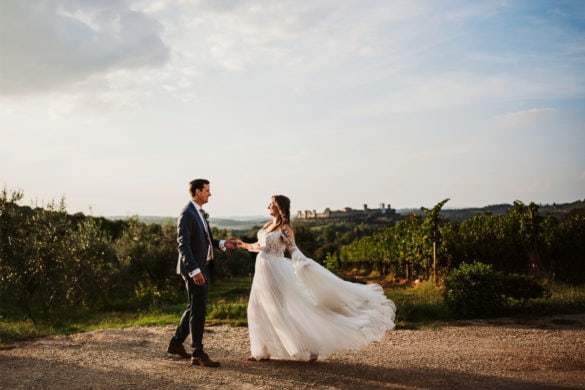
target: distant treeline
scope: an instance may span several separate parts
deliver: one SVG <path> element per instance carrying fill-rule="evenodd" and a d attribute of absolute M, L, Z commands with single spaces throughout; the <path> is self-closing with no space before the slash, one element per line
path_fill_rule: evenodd
<path fill-rule="evenodd" d="M 0 194 L 0 316 L 27 316 L 34 320 L 56 320 L 62 312 L 91 310 L 138 309 L 166 303 L 186 302 L 183 282 L 175 272 L 177 257 L 176 227 L 174 219 L 159 223 L 146 223 L 135 217 L 119 220 L 67 213 L 64 200 L 35 208 L 19 205 L 24 193 L 4 189 Z M 460 223 L 445 221 L 439 213 L 445 201 L 419 215 L 414 214 L 392 226 L 344 223 L 322 226 L 309 226 L 293 222 L 297 244 L 309 257 L 325 262 L 330 269 L 379 271 L 382 276 L 410 279 L 432 279 L 436 271 L 438 281 L 450 270 L 465 261 L 482 261 L 501 271 L 536 274 L 566 282 L 581 283 L 585 281 L 585 209 L 575 209 L 562 218 L 540 215 L 537 206 L 518 203 L 504 215 L 481 214 Z M 217 250 L 212 279 L 253 274 L 255 254 L 241 250 L 222 252 Z M 235 235 L 247 242 L 255 242 L 259 225 L 247 230 L 229 230 L 212 227 L 215 238 L 225 238 Z"/>

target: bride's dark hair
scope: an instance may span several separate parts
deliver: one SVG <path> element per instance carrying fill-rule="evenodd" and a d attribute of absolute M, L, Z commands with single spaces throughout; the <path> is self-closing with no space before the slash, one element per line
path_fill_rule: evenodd
<path fill-rule="evenodd" d="M 283 224 L 290 224 L 290 199 L 287 197 L 283 195 L 274 195 L 273 197 L 278 207 L 280 216 Z"/>
<path fill-rule="evenodd" d="M 279 214 L 277 218 L 276 217 L 277 222 L 275 226 L 270 230 L 272 231 L 280 228 L 285 225 L 290 224 L 290 199 L 283 195 L 273 195 L 272 197 L 278 209 Z M 266 226 L 270 225 L 269 221 Z"/>

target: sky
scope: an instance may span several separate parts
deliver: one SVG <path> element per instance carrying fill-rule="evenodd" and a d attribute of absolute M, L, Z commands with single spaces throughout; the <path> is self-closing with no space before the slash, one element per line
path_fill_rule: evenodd
<path fill-rule="evenodd" d="M 99 216 L 176 216 L 189 199 L 187 182 L 200 177 L 209 179 L 212 195 L 206 208 L 211 217 L 266 216 L 271 195 L 283 194 L 291 198 L 291 211 L 375 207 L 383 203 L 397 209 L 431 207 L 449 197 L 445 208 L 479 207 L 516 201 L 541 204 L 562 203 L 585 199 L 585 1 L 321 0 L 307 1 L 211 0 L 1 0 L 0 5 L 0 186 L 9 191 L 21 190 L 25 195 L 19 204 L 43 207 L 64 197 L 68 212 Z"/>

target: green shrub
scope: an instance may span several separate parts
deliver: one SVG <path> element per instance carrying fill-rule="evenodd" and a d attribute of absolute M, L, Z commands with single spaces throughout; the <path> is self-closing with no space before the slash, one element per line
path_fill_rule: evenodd
<path fill-rule="evenodd" d="M 443 295 L 448 308 L 457 316 L 466 317 L 486 317 L 504 314 L 510 307 L 513 301 L 519 302 L 523 304 L 530 300 L 547 297 L 550 295 L 548 289 L 539 283 L 532 276 L 516 274 L 506 275 L 493 269 L 491 265 L 475 262 L 471 264 L 463 263 L 457 268 L 451 271 L 445 280 L 445 287 Z"/>
<path fill-rule="evenodd" d="M 484 317 L 498 314 L 505 304 L 505 298 L 503 294 L 504 286 L 504 281 L 502 275 L 493 269 L 492 266 L 477 262 L 469 264 L 464 262 L 457 268 L 452 270 L 445 279 L 444 299 L 448 307 L 453 311 L 455 315 L 463 317 Z"/>
<path fill-rule="evenodd" d="M 533 299 L 548 297 L 550 296 L 549 290 L 544 286 L 538 283 L 534 277 L 528 275 L 516 274 L 512 274 L 504 276 L 504 289 L 503 293 L 507 298 L 511 298 L 523 302 Z"/>

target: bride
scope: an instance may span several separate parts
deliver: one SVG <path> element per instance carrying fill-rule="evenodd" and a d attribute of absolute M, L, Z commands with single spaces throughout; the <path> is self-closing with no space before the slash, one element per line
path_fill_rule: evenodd
<path fill-rule="evenodd" d="M 396 309 L 394 303 L 385 297 L 382 287 L 377 284 L 361 284 L 344 281 L 305 255 L 295 246 L 294 233 L 290 225 L 290 200 L 284 195 L 274 195 L 268 207 L 272 219 L 258 233 L 258 242 L 251 244 L 237 240 L 238 247 L 258 253 L 248 307 L 248 322 L 251 352 L 250 360 L 286 359 L 312 361 L 325 358 L 334 353 L 346 349 L 358 349 L 371 342 L 380 341 L 387 330 L 393 329 Z M 291 259 L 284 256 L 285 249 L 290 253 Z"/>

